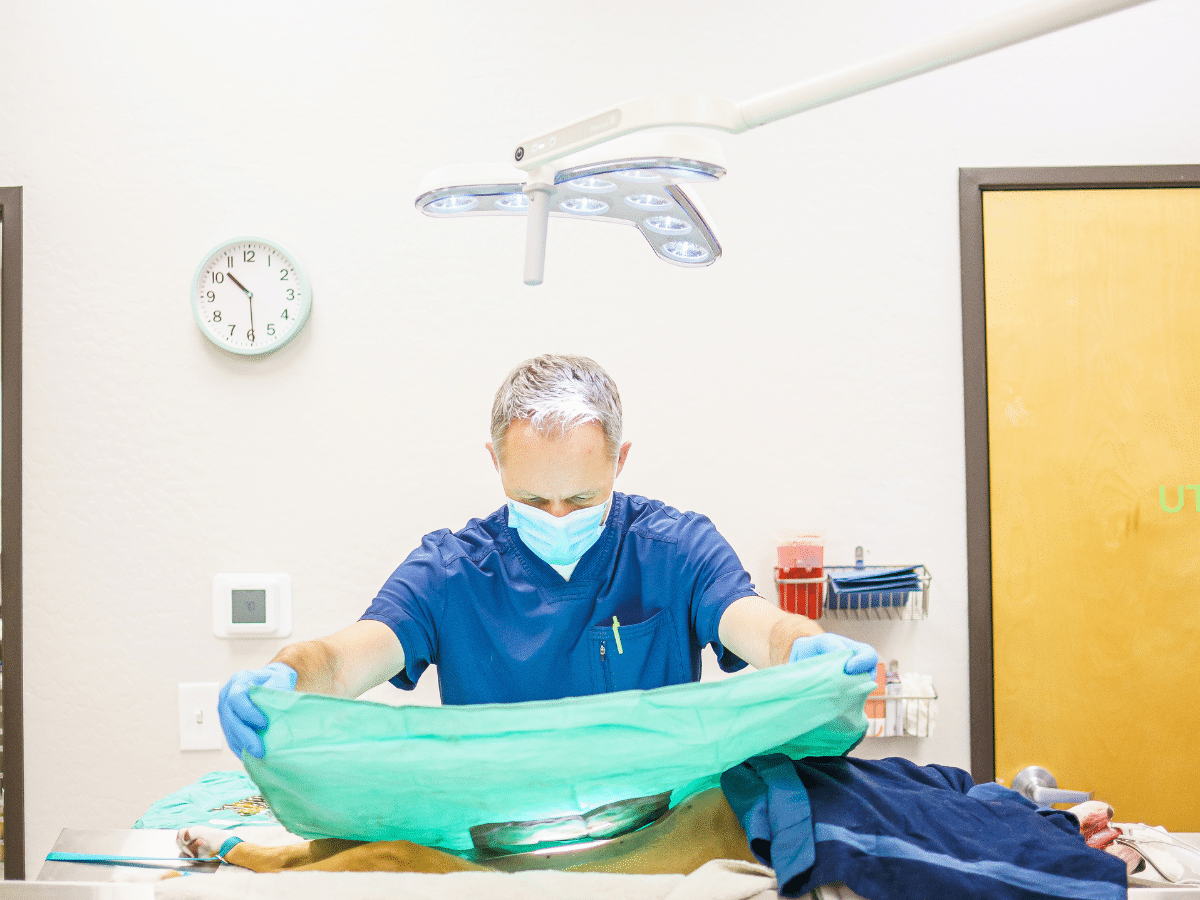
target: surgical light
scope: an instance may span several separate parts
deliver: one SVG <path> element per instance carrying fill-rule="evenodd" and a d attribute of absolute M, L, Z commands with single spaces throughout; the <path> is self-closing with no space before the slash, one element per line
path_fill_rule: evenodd
<path fill-rule="evenodd" d="M 684 191 L 684 182 L 713 181 L 725 174 L 720 146 L 708 138 L 665 134 L 640 143 L 640 148 L 656 154 L 583 163 L 554 172 L 553 184 L 537 188 L 508 183 L 513 171 L 502 165 L 461 166 L 435 171 L 425 178 L 416 206 L 428 214 L 446 217 L 451 198 L 463 208 L 458 198 L 474 198 L 478 204 L 466 211 L 469 215 L 524 215 L 540 203 L 547 207 L 540 217 L 536 210 L 530 221 L 537 222 L 552 216 L 602 221 L 636 227 L 659 258 L 681 268 L 707 265 L 719 258 L 722 250 L 699 205 Z M 684 235 L 703 252 L 667 252 L 666 244 Z M 545 228 L 533 238 L 544 250 Z"/>
<path fill-rule="evenodd" d="M 525 284 L 542 283 L 548 223 L 550 215 L 582 216 L 637 227 L 661 260 L 685 267 L 706 266 L 719 259 L 722 250 L 697 201 L 686 192 L 684 183 L 715 181 L 725 174 L 719 145 L 687 134 L 653 134 L 656 148 L 621 158 L 594 158 L 582 164 L 576 155 L 610 141 L 654 129 L 686 127 L 713 129 L 735 134 L 892 83 L 1124 9 L 1149 0 L 1038 0 L 946 35 L 802 83 L 735 103 L 723 98 L 689 95 L 658 95 L 634 99 L 526 141 L 515 148 L 513 158 L 522 180 L 514 182 L 511 168 L 492 179 L 453 181 L 439 171 L 428 175 L 416 200 L 417 209 L 434 217 L 526 213 Z M 641 190 L 624 196 L 624 204 L 608 204 L 586 195 L 615 192 L 619 186 L 608 177 L 636 185 L 661 184 L 664 195 Z M 650 224 L 650 219 L 680 221 L 689 228 L 665 234 Z M 504 199 L 519 192 L 528 199 L 523 208 Z M 675 204 L 671 216 L 641 217 L 644 212 L 661 212 Z M 558 162 L 570 156 L 578 159 L 574 166 L 560 169 Z M 687 233 L 688 241 L 663 239 Z"/>

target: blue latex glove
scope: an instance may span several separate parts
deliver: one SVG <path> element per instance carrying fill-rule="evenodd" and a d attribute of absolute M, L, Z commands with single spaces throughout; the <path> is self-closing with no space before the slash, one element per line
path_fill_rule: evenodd
<path fill-rule="evenodd" d="M 854 651 L 844 664 L 844 673 L 850 675 L 858 675 L 877 672 L 878 655 L 874 648 L 867 644 L 851 640 L 839 635 L 828 633 L 799 638 L 794 641 L 788 661 L 792 663 L 827 653 L 849 650 Z"/>
<path fill-rule="evenodd" d="M 267 727 L 268 721 L 264 713 L 252 703 L 248 695 L 249 687 L 262 686 L 283 690 L 294 690 L 298 675 L 294 669 L 283 663 L 275 662 L 256 670 L 245 670 L 235 673 L 220 690 L 218 709 L 219 716 L 229 747 L 240 760 L 244 750 L 259 759 L 264 756 L 264 747 L 258 731 Z"/>

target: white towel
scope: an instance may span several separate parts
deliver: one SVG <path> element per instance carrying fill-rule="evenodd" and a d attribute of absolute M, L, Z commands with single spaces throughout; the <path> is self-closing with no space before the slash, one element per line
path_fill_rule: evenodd
<path fill-rule="evenodd" d="M 932 681 L 932 676 L 915 672 L 909 672 L 900 674 L 902 695 L 906 697 L 927 698 L 931 699 L 909 699 L 902 701 L 904 705 L 904 734 L 919 737 L 929 737 L 933 735 L 938 711 L 935 691 Z"/>
<path fill-rule="evenodd" d="M 1111 826 L 1122 833 L 1118 841 L 1129 844 L 1141 854 L 1146 863 L 1142 870 L 1129 876 L 1129 885 L 1139 887 L 1151 887 L 1167 885 L 1195 887 L 1200 885 L 1200 847 L 1194 846 L 1170 834 L 1161 826 L 1154 827 L 1139 823 L 1115 823 Z"/>

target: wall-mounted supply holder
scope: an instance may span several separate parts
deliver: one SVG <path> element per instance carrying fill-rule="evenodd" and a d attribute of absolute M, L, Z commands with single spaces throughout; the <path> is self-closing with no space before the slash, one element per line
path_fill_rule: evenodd
<path fill-rule="evenodd" d="M 932 735 L 937 716 L 937 695 L 931 676 L 915 672 L 900 673 L 898 660 L 893 659 L 885 666 L 883 662 L 878 663 L 876 673 L 876 688 L 866 699 L 863 709 L 868 721 L 867 737 L 892 737 L 903 736 L 928 737 Z"/>
<path fill-rule="evenodd" d="M 930 696 L 904 694 L 882 697 L 868 697 L 865 708 L 869 723 L 866 737 L 890 737 L 895 736 L 928 737 L 932 735 L 937 716 L 936 691 Z"/>
<path fill-rule="evenodd" d="M 928 616 L 928 600 L 931 575 L 923 565 L 909 566 L 827 566 L 811 577 L 791 577 L 805 572 L 801 569 L 775 569 L 775 579 L 782 609 L 816 618 L 823 616 L 841 620 L 925 620 Z"/>
<path fill-rule="evenodd" d="M 823 568 L 785 568 L 775 567 L 775 581 L 777 588 L 780 608 L 787 612 L 803 615 L 815 620 L 822 616 L 825 596 L 826 580 Z"/>

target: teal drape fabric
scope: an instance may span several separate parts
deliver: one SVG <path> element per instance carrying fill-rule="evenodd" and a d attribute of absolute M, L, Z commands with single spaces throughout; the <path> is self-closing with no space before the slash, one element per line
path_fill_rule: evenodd
<path fill-rule="evenodd" d="M 479 824 L 540 819 L 586 812 L 607 803 L 671 791 L 673 804 L 697 791 L 716 785 L 722 771 L 760 753 L 780 752 L 796 758 L 845 754 L 865 733 L 864 698 L 876 685 L 872 677 L 844 675 L 845 651 L 717 681 L 549 701 L 471 706 L 400 707 L 258 688 L 251 695 L 269 719 L 263 760 L 244 755 L 243 763 L 280 821 L 295 833 L 309 838 L 334 837 L 372 841 L 403 839 L 454 851 L 472 848 L 469 828 Z"/>

